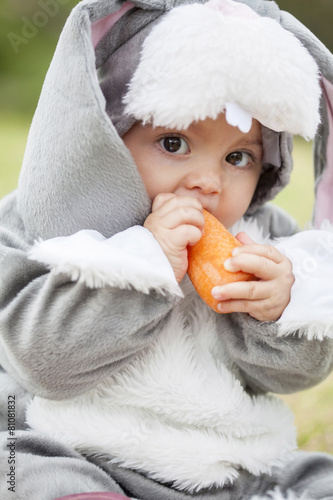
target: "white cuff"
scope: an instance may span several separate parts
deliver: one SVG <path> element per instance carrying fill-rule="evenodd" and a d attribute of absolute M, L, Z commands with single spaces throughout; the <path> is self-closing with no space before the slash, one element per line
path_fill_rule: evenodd
<path fill-rule="evenodd" d="M 329 230 L 312 230 L 301 232 L 276 244 L 277 248 L 292 261 L 295 282 L 291 291 L 291 301 L 277 322 L 280 336 L 294 334 L 298 329 L 298 334 L 303 335 L 310 339 L 315 339 L 333 338 L 333 235 L 332 228 Z"/>
<path fill-rule="evenodd" d="M 71 281 L 84 282 L 89 288 L 99 288 L 107 285 L 123 289 L 132 288 L 147 294 L 153 289 L 162 294 L 169 293 L 175 295 L 182 296 L 181 290 L 177 282 L 171 266 L 166 256 L 158 243 L 150 231 L 140 226 L 134 226 L 107 239 L 95 230 L 82 230 L 70 236 L 55 238 L 35 243 L 28 255 L 31 260 L 35 260 L 46 265 L 55 273 L 68 275 Z"/>

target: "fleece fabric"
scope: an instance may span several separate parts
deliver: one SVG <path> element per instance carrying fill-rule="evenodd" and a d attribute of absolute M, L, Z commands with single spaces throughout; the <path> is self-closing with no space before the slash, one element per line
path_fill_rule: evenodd
<path fill-rule="evenodd" d="M 291 393 L 317 384 L 331 372 L 333 365 L 333 324 L 329 299 L 313 311 L 314 294 L 320 294 L 316 271 L 329 291 L 332 263 L 330 229 L 319 234 L 318 245 L 310 245 L 316 230 L 296 234 L 296 224 L 283 212 L 267 202 L 289 182 L 293 129 L 274 129 L 272 151 L 265 151 L 267 160 L 249 211 L 231 230 L 244 230 L 258 242 L 276 244 L 301 271 L 289 305 L 278 322 L 261 323 L 245 314 L 219 315 L 209 309 L 196 294 L 187 278 L 178 286 L 164 253 L 143 224 L 152 207 L 133 159 L 121 138 L 124 115 L 131 121 L 141 119 L 135 110 L 127 111 L 119 93 L 130 89 L 115 89 L 116 106 L 111 106 L 112 88 L 103 85 L 112 70 L 111 59 L 130 69 L 124 80 L 139 84 L 140 50 L 127 50 L 142 45 L 176 7 L 205 6 L 206 1 L 161 0 L 124 2 L 117 0 L 82 0 L 73 11 L 64 28 L 46 79 L 31 127 L 17 190 L 0 201 L 0 423 L 1 427 L 0 468 L 0 498 L 51 500 L 62 495 L 96 490 L 119 492 L 140 500 L 199 498 L 234 499 L 333 498 L 333 461 L 331 456 L 295 454 L 296 436 L 291 413 L 272 393 Z M 304 26 L 269 0 L 246 0 L 237 2 L 252 9 L 250 18 L 273 21 L 295 38 L 298 50 L 310 60 L 320 86 L 311 115 L 315 125 L 297 133 L 312 135 L 320 118 L 315 141 L 315 168 L 317 183 L 316 225 L 326 218 L 333 220 L 330 198 L 332 136 L 333 56 Z M 238 127 L 257 114 L 257 106 L 248 110 L 246 102 L 222 103 Z M 8 425 L 8 401 L 15 401 L 15 446 L 10 440 Z M 17 477 L 10 484 L 10 447 L 15 447 Z M 209 4 L 225 7 L 236 8 L 234 2 L 223 0 Z M 314 313 L 304 318 L 299 303 Z M 315 259 L 316 272 L 309 271 L 308 259 Z M 152 118 L 162 115 L 152 104 Z"/>

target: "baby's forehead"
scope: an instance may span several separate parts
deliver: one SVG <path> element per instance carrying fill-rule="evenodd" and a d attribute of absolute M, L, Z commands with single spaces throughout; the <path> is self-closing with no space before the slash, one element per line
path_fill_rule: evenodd
<path fill-rule="evenodd" d="M 236 126 L 230 125 L 227 120 L 224 111 L 215 118 L 208 117 L 202 120 L 193 121 L 187 128 L 155 126 L 151 123 L 145 124 L 142 122 L 137 122 L 136 127 L 140 129 L 143 134 L 164 134 L 177 134 L 181 135 L 202 138 L 200 137 L 214 135 L 220 142 L 227 135 L 249 143 L 257 143 L 258 145 L 262 145 L 261 137 L 262 133 L 261 132 L 262 128 L 260 122 L 254 119 L 252 120 L 249 132 L 243 132 Z"/>
<path fill-rule="evenodd" d="M 151 123 L 147 124 L 138 121 L 123 137 L 126 141 L 130 136 L 132 145 L 142 146 L 143 144 L 149 145 L 167 137 L 175 137 L 182 138 L 187 141 L 189 146 L 202 146 L 226 149 L 237 149 L 250 148 L 255 150 L 257 156 L 262 156 L 263 145 L 262 134 L 262 126 L 258 121 L 253 119 L 249 132 L 242 132 L 238 127 L 232 126 L 226 120 L 225 113 L 221 112 L 215 119 L 209 118 L 192 122 L 187 128 L 155 126 Z"/>

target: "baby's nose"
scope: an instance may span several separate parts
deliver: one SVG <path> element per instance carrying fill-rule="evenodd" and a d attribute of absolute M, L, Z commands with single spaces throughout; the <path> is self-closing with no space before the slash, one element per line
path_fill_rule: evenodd
<path fill-rule="evenodd" d="M 201 192 L 206 195 L 211 194 L 219 194 L 222 189 L 222 179 L 220 173 L 208 172 L 202 172 L 198 173 L 194 173 L 188 178 L 187 188 L 191 190 L 197 190 Z"/>

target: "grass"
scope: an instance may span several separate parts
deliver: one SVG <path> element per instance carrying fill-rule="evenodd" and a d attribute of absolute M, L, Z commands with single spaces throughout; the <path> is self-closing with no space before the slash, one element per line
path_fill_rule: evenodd
<path fill-rule="evenodd" d="M 333 453 L 333 374 L 325 380 L 325 381 L 313 388 L 291 395 L 281 397 L 293 411 L 295 415 L 295 421 L 298 432 L 298 442 L 301 449 L 309 451 L 320 451 Z"/>
<path fill-rule="evenodd" d="M 305 450 L 333 452 L 333 373 L 329 378 L 314 388 L 293 395 L 283 396 L 283 400 L 293 409 L 298 430 L 298 438 L 300 447 Z M 274 201 L 292 215 L 302 228 L 311 218 L 314 197 L 313 188 L 312 145 L 297 138 L 294 149 L 294 161 L 295 165 L 293 170 L 290 184 Z M 2 115 L 0 119 L 1 158 L 0 163 L 0 198 L 16 187 L 19 172 L 23 157 L 29 126 L 29 119 L 20 116 Z"/>
<path fill-rule="evenodd" d="M 283 208 L 296 219 L 302 230 L 306 223 L 310 221 L 312 217 L 312 213 L 314 202 L 314 177 L 312 163 L 312 143 L 297 137 L 294 142 L 293 159 L 294 157 L 294 167 L 291 176 L 291 180 L 288 186 L 275 198 L 274 202 Z"/>
<path fill-rule="evenodd" d="M 24 153 L 29 127 L 29 122 L 26 117 L 7 115 L 3 115 L 2 113 L 0 121 L 0 149 L 1 153 L 0 164 L 0 198 L 11 191 L 16 188 L 19 173 Z"/>

